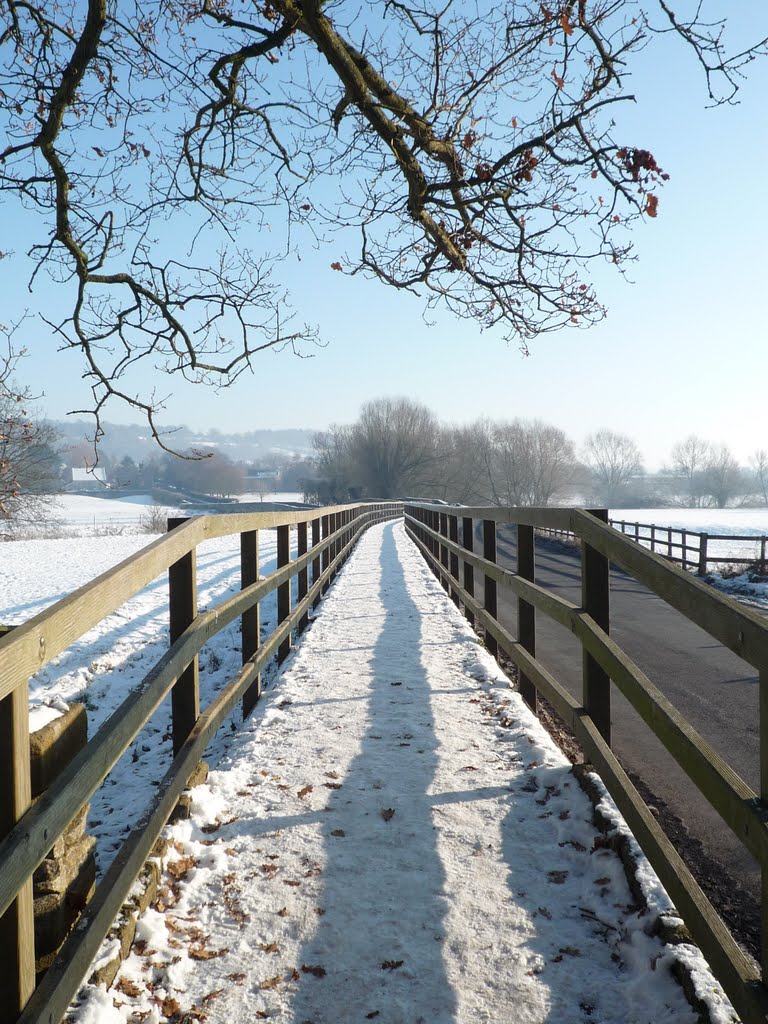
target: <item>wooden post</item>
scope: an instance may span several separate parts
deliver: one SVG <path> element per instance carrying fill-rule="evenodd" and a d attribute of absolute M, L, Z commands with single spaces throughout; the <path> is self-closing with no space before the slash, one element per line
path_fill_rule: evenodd
<path fill-rule="evenodd" d="M 307 553 L 308 549 L 308 526 L 307 522 L 297 523 L 297 557 Z M 297 598 L 297 602 L 301 602 L 306 597 L 309 587 L 309 577 L 308 566 L 298 571 Z M 308 624 L 308 613 L 304 613 L 299 622 L 298 631 L 300 633 L 304 631 Z"/>
<path fill-rule="evenodd" d="M 4 838 L 31 805 L 28 684 L 18 687 L 0 702 L 0 838 Z M 33 993 L 35 986 L 35 959 L 32 878 L 28 877 L 19 891 L 15 900 L 0 920 L 0 989 L 3 999 L 3 1017 L 10 1021 L 15 1020 Z"/>
<path fill-rule="evenodd" d="M 286 525 L 277 527 L 277 567 L 280 568 L 290 563 L 290 527 Z M 289 617 L 291 606 L 291 584 L 289 580 L 277 587 L 277 624 L 279 625 Z M 289 654 L 291 645 L 290 635 L 279 645 L 277 660 L 280 665 Z"/>
<path fill-rule="evenodd" d="M 448 518 L 446 513 L 439 513 L 439 531 L 442 537 L 448 537 Z M 449 561 L 448 556 L 448 549 L 444 544 L 440 544 L 440 563 L 444 569 L 448 570 Z M 441 581 L 445 590 L 450 594 L 450 586 L 447 571 L 441 575 Z"/>
<path fill-rule="evenodd" d="M 168 568 L 169 585 L 170 641 L 172 645 L 194 620 L 197 614 L 196 571 L 196 551 L 193 550 Z M 172 688 L 172 727 L 174 756 L 178 753 L 199 717 L 199 678 L 198 659 L 196 655 Z M 187 518 L 168 518 L 168 531 L 187 523 Z"/>
<path fill-rule="evenodd" d="M 531 582 L 535 582 L 535 545 L 534 530 L 532 526 L 517 524 L 517 572 L 520 577 Z M 518 602 L 518 639 L 524 649 L 535 658 L 536 651 L 535 607 L 519 597 Z M 519 691 L 524 700 L 535 713 L 537 709 L 537 691 L 532 681 L 520 672 Z"/>
<path fill-rule="evenodd" d="M 259 577 L 259 550 L 258 531 L 247 531 L 240 534 L 241 546 L 241 589 L 256 583 Z M 258 650 L 260 641 L 260 606 L 256 605 L 241 615 L 241 640 L 242 660 L 244 665 Z M 251 713 L 261 694 L 261 678 L 260 673 L 242 697 L 242 713 L 244 719 Z"/>
<path fill-rule="evenodd" d="M 759 571 L 761 575 L 765 575 L 766 569 L 766 537 L 764 536 L 760 538 L 760 566 Z"/>
<path fill-rule="evenodd" d="M 496 525 L 494 520 L 483 520 L 483 558 L 489 561 L 496 563 Z M 488 614 L 494 618 L 497 618 L 497 582 L 484 574 L 484 607 Z M 485 640 L 486 648 L 492 656 L 496 657 L 498 650 L 497 640 L 486 631 Z"/>
<path fill-rule="evenodd" d="M 655 524 L 651 524 L 650 541 L 650 548 L 651 552 L 655 552 L 655 536 L 656 528 Z"/>
<path fill-rule="evenodd" d="M 634 525 L 635 529 L 635 534 L 634 539 L 638 544 L 640 540 L 640 524 L 636 522 Z"/>
<path fill-rule="evenodd" d="M 608 634 L 609 628 L 609 563 L 606 557 L 583 541 L 582 546 L 582 604 L 586 613 Z M 606 672 L 588 652 L 583 650 L 583 704 L 606 742 L 610 745 L 611 735 L 610 679 Z M 607 509 L 586 510 L 601 521 L 607 522 Z"/>
<path fill-rule="evenodd" d="M 313 550 L 317 547 L 320 542 L 321 526 L 321 521 L 319 517 L 311 521 L 311 541 Z M 312 584 L 314 585 L 320 577 L 321 573 L 321 559 L 319 553 L 312 561 Z M 319 592 L 313 601 L 313 608 L 318 607 L 321 597 Z"/>
<path fill-rule="evenodd" d="M 330 563 L 330 548 L 326 547 L 323 551 L 321 557 L 321 566 L 323 574 L 327 570 Z M 329 537 L 330 531 L 330 516 L 326 515 L 322 517 L 322 539 L 325 540 Z M 322 594 L 326 593 L 330 584 L 329 581 L 326 580 L 321 589 Z"/>
<path fill-rule="evenodd" d="M 673 539 L 673 531 L 671 527 L 668 530 L 668 558 L 671 559 L 673 558 Z"/>
<path fill-rule="evenodd" d="M 471 553 L 474 549 L 474 520 L 470 517 L 462 517 L 462 546 Z M 474 567 L 467 562 L 463 562 L 463 585 L 464 589 L 470 597 L 474 597 Z M 470 624 L 474 626 L 474 616 L 471 611 L 466 610 L 466 616 Z"/>
<path fill-rule="evenodd" d="M 459 559 L 457 554 L 450 552 L 449 557 L 450 572 L 451 578 L 458 586 L 459 582 Z M 449 539 L 458 545 L 458 518 L 455 514 L 448 517 Z M 454 602 L 457 607 L 460 605 L 458 591 L 453 587 L 451 587 L 451 595 Z"/>
<path fill-rule="evenodd" d="M 702 532 L 699 536 L 699 552 L 698 575 L 704 577 L 707 573 L 707 558 L 708 534 Z"/>
<path fill-rule="evenodd" d="M 687 530 L 682 528 L 681 533 L 682 555 L 682 566 L 685 571 L 688 565 L 687 552 L 688 548 L 687 539 Z"/>

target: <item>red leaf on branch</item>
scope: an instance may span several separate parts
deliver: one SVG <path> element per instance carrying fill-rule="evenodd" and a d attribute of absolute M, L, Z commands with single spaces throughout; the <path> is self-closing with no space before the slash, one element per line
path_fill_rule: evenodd
<path fill-rule="evenodd" d="M 341 263 L 337 261 L 331 263 L 331 269 L 335 270 L 336 271 L 342 272 L 343 269 Z"/>

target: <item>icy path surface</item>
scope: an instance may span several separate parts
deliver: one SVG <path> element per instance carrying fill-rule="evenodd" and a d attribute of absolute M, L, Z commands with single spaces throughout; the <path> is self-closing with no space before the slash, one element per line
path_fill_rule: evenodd
<path fill-rule="evenodd" d="M 172 826 L 160 904 L 139 921 L 136 944 L 112 991 L 85 986 L 73 1014 L 77 1024 L 198 1020 L 243 1024 L 265 1019 L 286 1024 L 432 1024 L 502 1022 L 565 1024 L 692 1024 L 697 1019 L 668 970 L 676 953 L 644 932 L 651 915 L 637 912 L 617 855 L 605 848 L 591 822 L 592 810 L 562 755 L 523 704 L 429 572 L 399 523 L 370 529 L 322 604 L 322 612 L 257 709 L 232 742 L 207 783 L 194 791 L 193 819 Z M 709 989 L 716 1021 L 732 1020 L 728 1005 L 692 946 L 679 951 L 698 966 L 701 990 Z M 664 891 L 652 883 L 652 900 L 664 903 Z"/>

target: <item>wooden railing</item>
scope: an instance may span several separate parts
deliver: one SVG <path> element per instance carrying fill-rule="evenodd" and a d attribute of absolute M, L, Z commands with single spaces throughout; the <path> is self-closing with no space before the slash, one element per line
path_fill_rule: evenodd
<path fill-rule="evenodd" d="M 55 1024 L 61 1019 L 209 741 L 240 700 L 246 716 L 260 695 L 260 674 L 271 658 L 283 659 L 289 652 L 292 635 L 307 626 L 309 612 L 320 600 L 365 527 L 403 513 L 398 503 L 375 503 L 288 512 L 216 515 L 169 521 L 170 533 L 0 639 L 0 928 L 0 990 L 3 996 L 2 1020 L 22 1024 Z M 167 569 L 169 581 L 170 647 L 47 791 L 31 806 L 28 683 L 30 677 Z M 117 853 L 75 929 L 36 989 L 31 876 L 73 817 L 89 799 L 170 691 L 174 758 L 149 807 Z M 196 546 L 203 540 L 240 534 L 241 591 L 200 615 L 196 607 Z M 242 625 L 242 669 L 201 712 L 199 705 L 197 655 L 209 638 L 238 617 Z M 258 530 L 277 529 L 277 570 L 265 579 L 258 580 Z M 260 640 L 259 602 L 277 590 L 277 625 L 267 640 Z M 290 561 L 290 530 L 297 530 L 297 557 Z M 291 578 L 296 577 L 296 606 L 291 610 Z"/>
<path fill-rule="evenodd" d="M 709 564 L 754 564 L 762 574 L 766 572 L 766 547 L 768 536 L 715 534 L 653 524 L 610 519 L 610 525 L 639 543 L 688 569 L 694 569 L 701 575 L 706 575 Z M 735 542 L 752 548 L 740 554 L 718 555 L 713 552 L 712 545 L 718 542 Z"/>
<path fill-rule="evenodd" d="M 763 575 L 768 569 L 768 537 L 761 535 L 712 534 L 678 527 L 660 526 L 652 523 L 632 522 L 609 518 L 608 524 L 641 545 L 688 570 L 695 570 L 700 576 L 707 575 L 709 564 L 738 565 L 753 565 Z M 746 549 L 741 553 L 724 555 L 715 553 L 717 549 L 713 544 L 737 542 Z M 540 532 L 573 540 L 574 536 L 569 530 L 540 530 Z"/>
<path fill-rule="evenodd" d="M 519 670 L 521 695 L 534 710 L 537 692 L 544 696 L 574 733 L 587 757 L 595 767 L 744 1023 L 763 1024 L 768 1016 L 768 678 L 768 627 L 765 620 L 608 526 L 606 510 L 538 508 L 461 508 L 409 503 L 405 507 L 406 528 L 455 602 L 485 631 L 486 646 L 494 656 L 500 647 Z M 609 563 L 615 563 L 758 670 L 761 732 L 759 797 L 697 732 L 609 636 Z M 611 681 L 615 684 L 729 827 L 760 864 L 763 875 L 762 914 L 762 974 L 742 952 L 611 751 Z M 567 531 L 581 542 L 582 600 L 578 606 L 535 584 L 534 530 Z M 582 700 L 577 700 L 537 661 L 535 615 L 541 612 L 572 631 L 584 648 Z M 496 565 L 496 526 L 500 523 L 517 525 L 517 572 Z M 498 587 L 506 590 L 518 600 L 518 636 L 513 636 L 496 618 Z M 482 556 L 474 553 L 475 523 L 482 523 Z"/>

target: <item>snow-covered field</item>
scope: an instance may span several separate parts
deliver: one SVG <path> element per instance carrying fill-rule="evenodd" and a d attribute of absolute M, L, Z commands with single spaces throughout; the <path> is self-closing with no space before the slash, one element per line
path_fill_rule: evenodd
<path fill-rule="evenodd" d="M 768 509 L 622 509 L 610 510 L 610 518 L 628 523 L 640 523 L 715 535 L 753 536 L 757 538 L 768 535 Z M 731 571 L 722 576 L 724 564 L 711 562 L 708 581 L 722 591 L 733 597 L 763 607 L 768 607 L 768 583 L 754 577 L 750 571 L 735 575 Z M 746 560 L 757 561 L 761 554 L 761 542 L 717 540 L 707 540 L 707 558 L 734 558 L 734 566 Z M 691 548 L 687 556 L 695 561 L 698 538 L 688 538 Z M 664 543 L 656 547 L 657 552 L 665 554 Z M 675 535 L 672 542 L 681 543 L 681 535 Z M 681 548 L 673 551 L 678 558 L 681 554 Z M 650 535 L 647 531 L 640 531 L 641 537 Z M 646 540 L 645 546 L 651 547 Z"/>
<path fill-rule="evenodd" d="M 714 535 L 755 537 L 768 536 L 768 509 L 668 509 L 622 509 L 610 510 L 609 517 L 614 520 L 651 525 Z M 707 550 L 710 557 L 733 557 L 737 559 L 756 558 L 761 548 L 758 542 L 733 541 L 709 541 Z M 694 548 L 697 542 L 695 538 L 691 538 L 691 543 Z"/>
<path fill-rule="evenodd" d="M 72 1014 L 77 1024 L 118 1024 L 206 1019 L 209 1023 L 357 1024 L 374 1019 L 385 1024 L 541 1024 L 691 1024 L 698 1019 L 669 971 L 676 958 L 692 965 L 697 993 L 711 1008 L 713 1024 L 734 1021 L 731 1008 L 694 946 L 667 946 L 651 933 L 658 913 L 670 911 L 669 899 L 640 854 L 640 874 L 651 913 L 637 906 L 618 858 L 592 824 L 592 809 L 563 756 L 443 592 L 399 523 L 370 529 L 325 599 L 318 619 L 204 785 L 193 791 L 192 818 L 171 827 L 159 904 L 139 921 L 136 943 L 111 991 L 88 985 Z M 609 798 L 601 802 L 617 829 L 624 829 Z"/>

